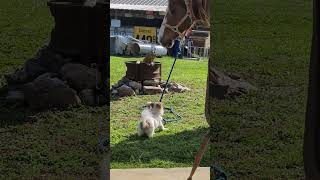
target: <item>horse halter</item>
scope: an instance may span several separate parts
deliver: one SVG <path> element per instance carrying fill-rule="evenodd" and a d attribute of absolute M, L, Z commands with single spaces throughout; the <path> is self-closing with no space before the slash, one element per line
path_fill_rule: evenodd
<path fill-rule="evenodd" d="M 194 0 L 184 0 L 186 7 L 186 12 L 185 16 L 181 19 L 177 25 L 173 26 L 166 23 L 167 24 L 163 24 L 172 31 L 178 34 L 181 39 L 183 39 L 185 35 L 185 32 L 192 28 L 196 23 L 197 22 L 202 20 L 197 20 L 193 12 L 192 1 Z M 187 18 L 189 18 L 191 21 L 191 26 L 186 30 L 182 32 L 179 31 L 179 27 L 184 23 Z"/>

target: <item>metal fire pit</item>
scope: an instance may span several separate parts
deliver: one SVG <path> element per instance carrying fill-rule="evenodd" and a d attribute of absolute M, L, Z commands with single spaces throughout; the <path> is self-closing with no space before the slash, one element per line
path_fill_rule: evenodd
<path fill-rule="evenodd" d="M 70 56 L 80 57 L 80 61 L 88 64 L 89 59 L 95 59 L 97 54 L 101 47 L 101 44 L 97 41 L 101 41 L 104 37 L 101 33 L 103 28 L 100 24 L 102 24 L 107 20 L 105 20 L 106 14 L 102 14 L 102 8 L 106 8 L 97 0 L 49 0 L 47 4 L 50 8 L 50 11 L 53 17 L 54 17 L 55 25 L 51 33 L 51 39 L 49 45 L 51 49 L 57 52 L 65 55 Z M 102 17 L 104 21 L 100 21 Z"/>
<path fill-rule="evenodd" d="M 148 80 L 155 80 L 160 82 L 161 80 L 161 63 L 159 62 L 148 63 L 142 62 L 138 63 L 137 61 L 129 61 L 125 63 L 127 68 L 126 75 L 127 78 L 131 80 L 138 81 L 143 82 L 141 81 Z"/>
<path fill-rule="evenodd" d="M 88 31 L 89 22 L 88 24 L 89 11 L 90 7 L 84 5 L 80 2 L 70 2 L 66 1 L 49 1 L 48 5 L 50 8 L 51 13 L 54 18 L 55 22 L 55 26 L 52 31 L 51 36 L 50 47 L 57 52 L 69 55 L 80 56 L 81 51 L 85 49 L 84 44 L 88 42 L 89 33 L 83 31 Z"/>

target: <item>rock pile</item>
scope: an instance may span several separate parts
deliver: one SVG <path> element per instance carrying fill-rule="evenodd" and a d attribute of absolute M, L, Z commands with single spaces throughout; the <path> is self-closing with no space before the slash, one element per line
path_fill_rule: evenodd
<path fill-rule="evenodd" d="M 212 96 L 218 99 L 224 99 L 228 97 L 232 97 L 231 98 L 239 96 L 243 94 L 247 94 L 251 91 L 257 91 L 258 89 L 249 83 L 243 80 L 239 75 L 232 73 L 224 73 L 219 71 L 213 67 L 210 67 L 210 71 L 209 75 L 211 80 L 210 85 L 212 89 Z"/>
<path fill-rule="evenodd" d="M 23 103 L 28 105 L 34 109 L 45 109 L 53 107 L 59 107 L 74 106 L 82 104 L 93 106 L 107 103 L 106 96 L 101 93 L 95 93 L 96 82 L 100 80 L 100 73 L 94 68 L 95 64 L 92 64 L 92 67 L 77 63 L 76 59 L 65 57 L 52 51 L 47 47 L 43 47 L 34 58 L 27 60 L 22 68 L 18 69 L 13 73 L 5 76 L 7 82 L 8 90 L 6 101 L 10 103 Z"/>
<path fill-rule="evenodd" d="M 124 76 L 124 77 L 115 84 L 112 87 L 111 91 L 111 95 L 121 97 L 139 95 L 148 95 L 161 94 L 163 91 L 165 87 L 166 82 L 162 81 L 152 80 L 145 80 L 142 82 L 131 80 Z M 169 82 L 167 87 L 166 92 L 176 92 L 181 93 L 187 91 L 191 90 L 190 89 L 175 82 Z"/>

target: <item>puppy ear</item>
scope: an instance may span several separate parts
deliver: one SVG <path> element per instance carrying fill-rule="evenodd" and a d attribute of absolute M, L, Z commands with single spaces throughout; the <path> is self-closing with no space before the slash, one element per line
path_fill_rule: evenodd
<path fill-rule="evenodd" d="M 162 103 L 161 102 L 157 102 L 156 105 L 157 108 L 160 109 L 162 108 Z"/>
<path fill-rule="evenodd" d="M 147 108 L 151 109 L 152 105 L 152 102 L 147 102 L 147 106 L 146 104 Z"/>

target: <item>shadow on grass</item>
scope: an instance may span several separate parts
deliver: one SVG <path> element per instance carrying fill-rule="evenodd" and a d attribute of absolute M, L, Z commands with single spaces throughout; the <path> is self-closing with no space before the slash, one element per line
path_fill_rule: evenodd
<path fill-rule="evenodd" d="M 176 164 L 191 166 L 193 162 L 195 154 L 199 148 L 203 135 L 207 132 L 207 128 L 198 128 L 200 129 L 188 130 L 174 134 L 166 135 L 160 135 L 165 132 L 156 132 L 156 136 L 150 139 L 142 137 L 138 137 L 137 135 L 132 135 L 125 140 L 115 145 L 111 146 L 112 157 L 111 164 L 131 164 L 125 167 L 115 167 L 118 168 L 128 168 L 151 167 L 174 167 Z M 209 167 L 209 159 L 207 154 L 203 160 L 202 164 Z"/>
<path fill-rule="evenodd" d="M 0 128 L 5 128 L 9 126 L 12 126 L 34 121 L 36 119 L 33 119 L 34 114 L 31 112 L 22 107 L 18 107 L 5 105 L 2 103 L 0 103 L 1 108 L 0 109 Z"/>
<path fill-rule="evenodd" d="M 110 102 L 117 101 L 121 99 L 120 97 L 112 95 L 110 95 Z"/>
<path fill-rule="evenodd" d="M 22 124 L 26 122 L 30 122 L 31 120 L 30 116 L 31 117 L 35 114 L 31 112 L 32 111 L 26 109 L 25 107 L 21 105 L 11 104 L 6 103 L 5 98 L 5 97 L 7 90 L 7 86 L 2 86 L 4 87 L 0 87 L 0 128 L 5 128 L 9 126 L 12 126 Z"/>
<path fill-rule="evenodd" d="M 5 97 L 8 90 L 6 85 L 2 87 L 0 87 L 0 128 L 5 128 L 9 126 L 13 126 L 20 125 L 26 123 L 32 123 L 37 121 L 37 114 L 47 111 L 44 109 L 34 110 L 29 108 L 26 104 L 15 104 L 6 102 L 6 101 Z M 53 108 L 51 109 L 52 111 L 67 110 L 70 108 L 68 107 L 64 107 L 66 108 Z"/>

